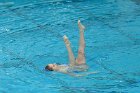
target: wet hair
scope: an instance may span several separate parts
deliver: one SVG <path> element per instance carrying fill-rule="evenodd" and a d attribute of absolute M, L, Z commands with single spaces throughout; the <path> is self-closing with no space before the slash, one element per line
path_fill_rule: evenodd
<path fill-rule="evenodd" d="M 49 66 L 47 65 L 45 68 L 45 70 L 53 71 L 53 69 Z"/>

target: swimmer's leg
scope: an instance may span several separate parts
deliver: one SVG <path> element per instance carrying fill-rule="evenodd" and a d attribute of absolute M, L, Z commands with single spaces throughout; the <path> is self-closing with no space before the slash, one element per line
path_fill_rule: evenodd
<path fill-rule="evenodd" d="M 70 65 L 73 66 L 75 65 L 75 58 L 70 45 L 70 41 L 68 39 L 66 35 L 63 36 L 63 37 L 66 47 L 68 51 L 69 61 L 70 61 Z"/>
<path fill-rule="evenodd" d="M 85 29 L 84 25 L 81 24 L 80 20 L 78 20 L 78 24 L 80 36 L 79 43 L 78 56 L 76 59 L 76 64 L 84 64 L 86 62 L 85 59 L 85 53 L 84 48 L 85 50 L 85 44 L 84 33 L 84 29 Z"/>

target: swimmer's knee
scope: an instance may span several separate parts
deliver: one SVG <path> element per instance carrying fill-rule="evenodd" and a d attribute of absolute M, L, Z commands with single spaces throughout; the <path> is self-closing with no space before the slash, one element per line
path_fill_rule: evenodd
<path fill-rule="evenodd" d="M 79 49 L 78 54 L 83 55 L 84 55 L 84 53 L 83 49 Z"/>

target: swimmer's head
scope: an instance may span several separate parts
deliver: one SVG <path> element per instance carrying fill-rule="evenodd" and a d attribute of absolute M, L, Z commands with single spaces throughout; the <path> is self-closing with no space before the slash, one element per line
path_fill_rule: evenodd
<path fill-rule="evenodd" d="M 53 63 L 55 64 L 48 64 L 45 68 L 45 70 L 53 71 L 58 69 L 57 68 L 59 64 Z"/>

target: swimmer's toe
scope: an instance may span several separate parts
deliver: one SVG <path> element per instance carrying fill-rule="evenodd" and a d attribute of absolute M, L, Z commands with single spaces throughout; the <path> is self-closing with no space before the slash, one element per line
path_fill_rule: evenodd
<path fill-rule="evenodd" d="M 68 38 L 65 34 L 63 37 L 64 40 Z"/>
<path fill-rule="evenodd" d="M 69 41 L 67 36 L 65 34 L 63 37 L 64 41 L 67 46 L 70 45 L 70 41 Z"/>
<path fill-rule="evenodd" d="M 78 26 L 81 31 L 84 31 L 85 30 L 85 26 L 82 24 L 80 20 L 78 20 Z"/>

